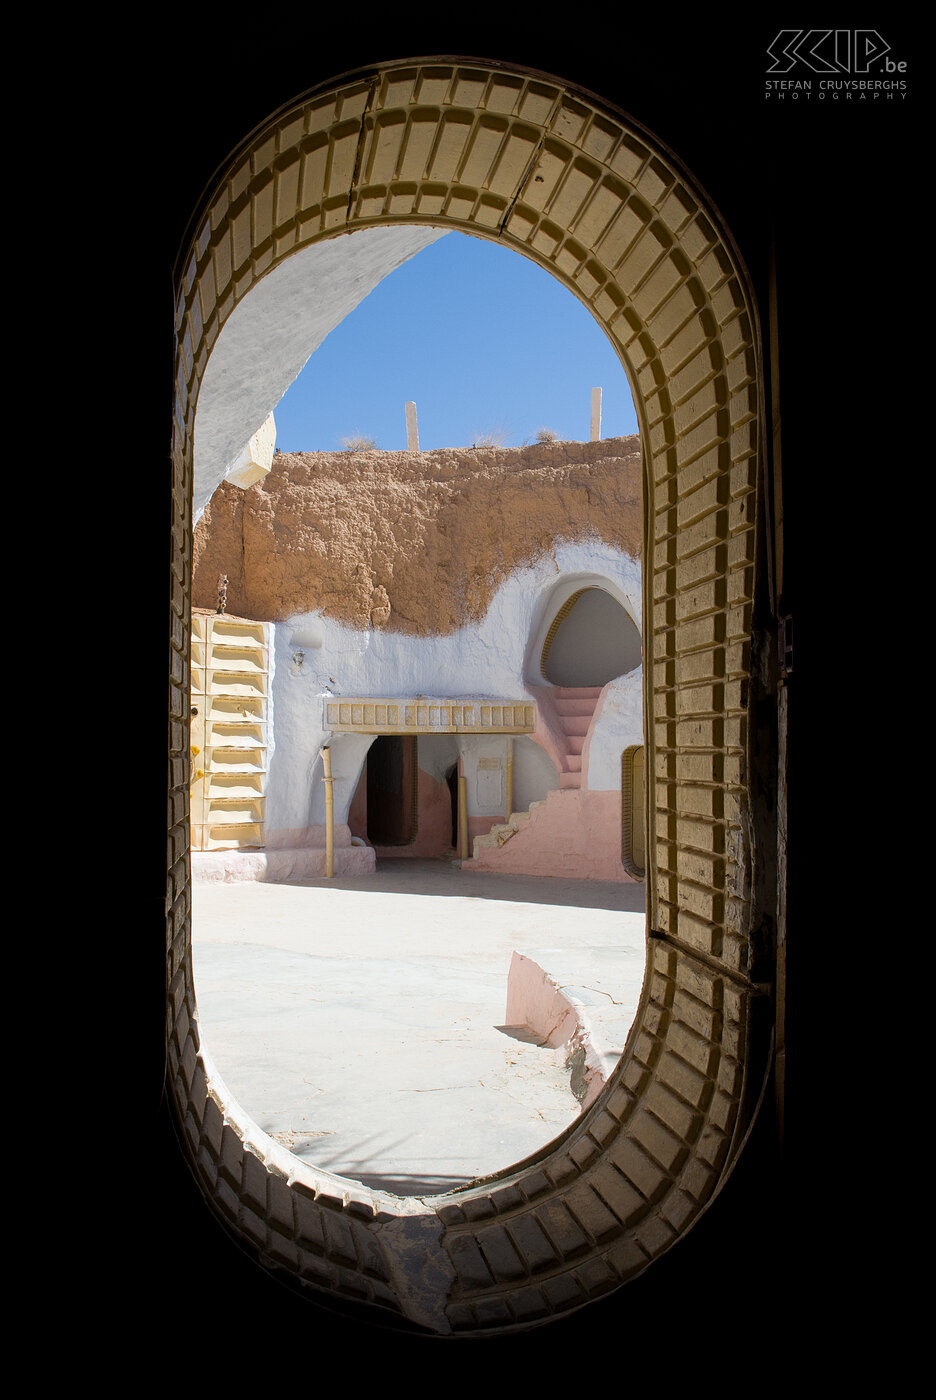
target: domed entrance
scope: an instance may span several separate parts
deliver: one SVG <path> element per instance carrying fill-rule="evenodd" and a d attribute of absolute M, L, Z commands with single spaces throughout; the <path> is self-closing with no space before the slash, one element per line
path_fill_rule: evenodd
<path fill-rule="evenodd" d="M 599 687 L 639 666 L 641 662 L 641 640 L 639 631 L 622 606 L 607 592 L 599 587 L 589 586 L 573 594 L 558 611 L 546 637 L 541 660 L 541 668 L 544 678 L 554 685 L 564 687 Z"/>

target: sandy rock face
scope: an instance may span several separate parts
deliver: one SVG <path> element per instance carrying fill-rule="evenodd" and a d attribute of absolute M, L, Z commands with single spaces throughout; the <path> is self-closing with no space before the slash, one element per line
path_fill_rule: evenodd
<path fill-rule="evenodd" d="M 269 475 L 245 491 L 225 482 L 217 489 L 195 531 L 193 604 L 215 608 L 219 573 L 228 574 L 227 610 L 259 620 L 276 621 L 319 609 L 334 620 L 362 629 L 383 628 L 412 635 L 445 635 L 484 616 L 493 593 L 508 574 L 550 551 L 556 541 L 596 537 L 638 559 L 641 551 L 641 461 L 638 437 L 537 445 L 514 449 L 443 449 L 422 453 L 372 451 L 276 455 Z"/>

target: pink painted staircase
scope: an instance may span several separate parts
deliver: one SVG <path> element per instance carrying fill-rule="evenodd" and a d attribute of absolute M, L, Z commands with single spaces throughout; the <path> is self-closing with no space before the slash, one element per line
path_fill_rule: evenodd
<path fill-rule="evenodd" d="M 529 811 L 511 813 L 505 822 L 495 824 L 487 834 L 474 837 L 472 857 L 461 862 L 461 869 L 502 870 L 538 875 L 558 875 L 567 869 L 575 871 L 580 878 L 627 879 L 620 861 L 620 837 L 609 846 L 605 836 L 610 829 L 620 830 L 620 809 L 612 810 L 616 794 L 608 792 L 589 793 L 583 790 L 583 749 L 604 687 L 554 687 L 538 701 L 538 718 L 549 741 L 543 745 L 559 771 L 559 788 L 548 791 L 544 800 L 531 803 Z"/>
<path fill-rule="evenodd" d="M 586 737 L 602 690 L 600 686 L 590 687 L 555 687 L 553 698 L 564 738 L 560 776 L 560 789 L 580 789 L 582 777 L 582 753 Z"/>

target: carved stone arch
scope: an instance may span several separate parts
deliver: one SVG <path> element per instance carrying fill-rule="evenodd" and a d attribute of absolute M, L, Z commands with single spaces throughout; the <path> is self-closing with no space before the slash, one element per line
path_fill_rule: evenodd
<path fill-rule="evenodd" d="M 761 399 L 761 354 L 753 298 L 719 217 L 661 144 L 614 109 L 556 79 L 478 60 L 391 63 L 313 91 L 254 133 L 218 179 L 195 226 L 176 299 L 177 348 L 173 456 L 172 734 L 168 903 L 170 1092 L 183 1143 L 203 1192 L 227 1227 L 270 1269 L 295 1286 L 361 1303 L 435 1335 L 481 1334 L 542 1324 L 631 1280 L 680 1239 L 704 1211 L 734 1164 L 765 1069 L 760 1019 L 770 1007 L 753 982 L 752 930 L 761 914 L 752 896 L 748 733 Z M 585 303 L 614 344 L 634 391 L 644 455 L 644 636 L 646 761 L 651 774 L 647 973 L 636 1021 L 619 1065 L 601 1097 L 567 1132 L 529 1159 L 465 1189 L 427 1200 L 390 1197 L 309 1167 L 268 1139 L 231 1098 L 200 1045 L 191 962 L 187 723 L 193 430 L 199 383 L 224 321 L 267 271 L 305 245 L 359 229 L 393 223 L 451 227 L 493 239 L 539 262 Z"/>

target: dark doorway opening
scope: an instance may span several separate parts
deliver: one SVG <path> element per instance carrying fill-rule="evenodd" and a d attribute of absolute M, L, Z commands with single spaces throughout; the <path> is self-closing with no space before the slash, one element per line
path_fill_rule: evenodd
<path fill-rule="evenodd" d="M 374 846 L 402 846 L 410 844 L 415 838 L 417 826 L 417 736 L 383 735 L 377 738 L 367 753 L 367 838 Z"/>
<path fill-rule="evenodd" d="M 446 773 L 446 782 L 450 793 L 451 813 L 451 845 L 454 850 L 458 851 L 458 765 L 454 764 Z"/>

